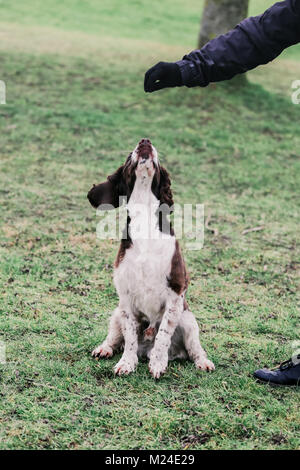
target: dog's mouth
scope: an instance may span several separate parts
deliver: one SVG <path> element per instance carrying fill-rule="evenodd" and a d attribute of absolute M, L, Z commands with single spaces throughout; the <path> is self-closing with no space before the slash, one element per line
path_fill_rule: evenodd
<path fill-rule="evenodd" d="M 142 173 L 151 177 L 154 173 L 158 163 L 157 153 L 156 150 L 149 139 L 143 138 L 138 144 L 134 152 L 137 166 L 136 170 L 137 170 L 136 174 L 142 174 Z"/>
<path fill-rule="evenodd" d="M 142 139 L 138 144 L 137 149 L 136 147 L 137 156 L 138 160 L 144 163 L 148 160 L 153 160 L 153 147 L 151 141 L 148 139 Z"/>

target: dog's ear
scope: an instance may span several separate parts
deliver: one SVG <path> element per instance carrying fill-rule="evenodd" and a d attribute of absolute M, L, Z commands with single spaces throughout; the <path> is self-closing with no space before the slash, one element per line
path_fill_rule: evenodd
<path fill-rule="evenodd" d="M 167 204 L 170 208 L 174 204 L 173 200 L 173 196 L 171 188 L 171 182 L 167 171 L 164 167 L 160 166 L 159 181 L 159 199 L 161 204 Z"/>
<path fill-rule="evenodd" d="M 101 205 L 108 205 L 103 209 L 115 208 L 119 207 L 120 203 L 120 197 L 125 195 L 123 179 L 123 165 L 116 172 L 111 175 L 107 177 L 107 181 L 93 186 L 89 192 L 87 196 L 90 202 L 93 207 L 97 208 Z"/>

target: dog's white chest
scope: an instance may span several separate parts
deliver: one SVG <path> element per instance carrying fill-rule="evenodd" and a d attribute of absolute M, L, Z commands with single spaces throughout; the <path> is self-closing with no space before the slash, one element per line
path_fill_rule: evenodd
<path fill-rule="evenodd" d="M 133 308 L 144 313 L 150 320 L 161 311 L 162 304 L 167 301 L 167 278 L 170 274 L 172 258 L 175 250 L 175 237 L 170 236 L 168 239 L 160 240 L 141 240 L 133 242 L 132 247 L 127 250 L 124 259 L 116 269 L 114 275 L 114 282 L 120 298 L 126 298 Z"/>

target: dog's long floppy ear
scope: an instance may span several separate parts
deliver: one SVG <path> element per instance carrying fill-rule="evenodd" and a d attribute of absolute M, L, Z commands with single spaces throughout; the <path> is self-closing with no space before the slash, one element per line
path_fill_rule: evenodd
<path fill-rule="evenodd" d="M 107 177 L 107 181 L 93 186 L 89 192 L 87 196 L 90 202 L 93 207 L 97 208 L 101 205 L 108 205 L 104 207 L 104 209 L 115 208 L 119 207 L 120 203 L 120 196 L 125 195 L 123 180 L 123 166 L 121 166 L 116 172 L 111 175 Z"/>
<path fill-rule="evenodd" d="M 170 208 L 174 204 L 173 200 L 173 196 L 171 188 L 171 182 L 167 171 L 164 167 L 160 166 L 160 171 L 159 192 L 159 199 L 161 204 L 167 204 Z"/>

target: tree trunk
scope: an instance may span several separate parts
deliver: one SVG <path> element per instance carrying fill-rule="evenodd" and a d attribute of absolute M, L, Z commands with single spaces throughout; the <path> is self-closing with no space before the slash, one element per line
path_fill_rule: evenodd
<path fill-rule="evenodd" d="M 206 0 L 205 2 L 200 31 L 198 42 L 198 47 L 199 49 L 210 40 L 219 35 L 227 32 L 232 29 L 241 21 L 248 16 L 248 6 L 249 0 Z"/>
<path fill-rule="evenodd" d="M 200 49 L 209 41 L 215 37 L 225 33 L 232 29 L 245 18 L 248 16 L 248 8 L 249 0 L 205 0 L 204 8 L 198 42 L 198 48 Z M 247 83 L 246 74 L 240 74 L 233 78 L 230 82 L 234 87 L 244 86 Z"/>

